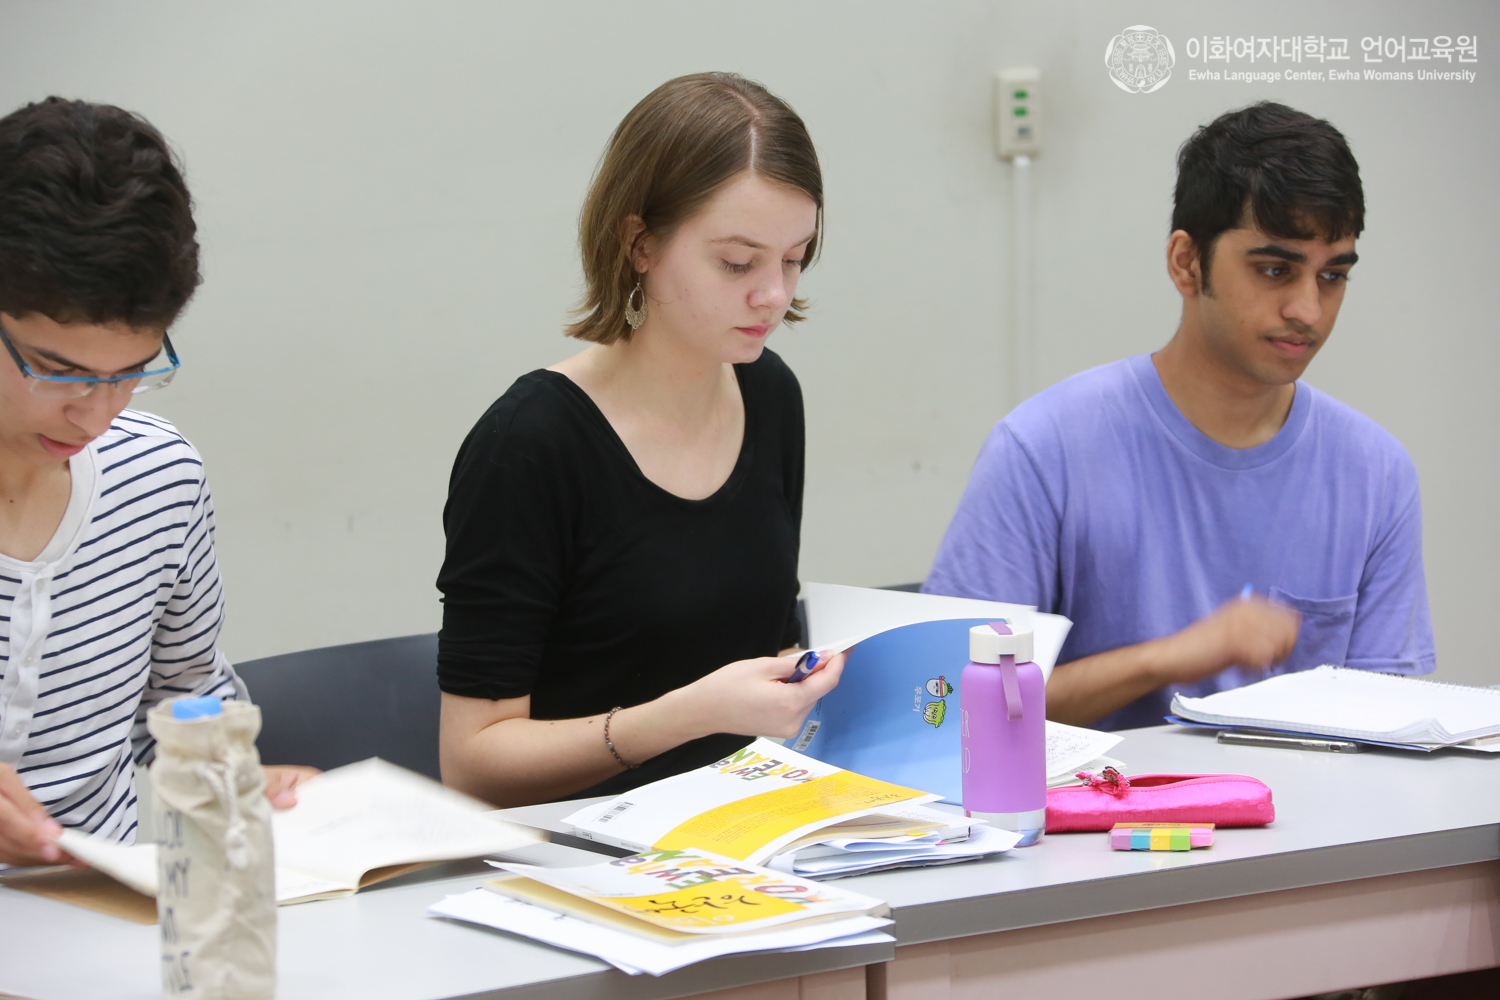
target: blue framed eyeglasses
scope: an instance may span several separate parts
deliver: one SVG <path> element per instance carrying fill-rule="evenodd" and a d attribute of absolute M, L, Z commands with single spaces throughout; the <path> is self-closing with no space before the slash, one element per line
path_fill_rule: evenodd
<path fill-rule="evenodd" d="M 171 382 L 181 364 L 169 337 L 163 333 L 163 350 L 170 365 L 137 373 L 108 377 L 78 377 L 37 375 L 25 361 L 0 323 L 0 340 L 25 378 L 29 379 L 29 391 L 34 395 L 47 398 L 77 398 L 86 396 L 102 385 L 136 394 L 163 388 Z"/>

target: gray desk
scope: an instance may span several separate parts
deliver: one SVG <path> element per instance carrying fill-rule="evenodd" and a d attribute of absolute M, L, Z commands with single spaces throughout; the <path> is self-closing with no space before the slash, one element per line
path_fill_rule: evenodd
<path fill-rule="evenodd" d="M 1040 845 L 992 861 L 864 876 L 844 884 L 892 902 L 899 945 L 717 960 L 658 979 L 624 976 L 593 960 L 496 933 L 423 917 L 429 902 L 479 884 L 478 870 L 367 891 L 353 898 L 283 908 L 280 912 L 280 999 L 418 1000 L 447 997 L 670 998 L 776 980 L 794 984 L 789 993 L 753 986 L 738 996 L 797 996 L 796 981 L 825 983 L 828 998 L 866 995 L 842 969 L 869 965 L 870 1000 L 977 996 L 1085 995 L 1106 986 L 1114 997 L 1160 996 L 1166 983 L 1214 977 L 1215 987 L 1195 994 L 1254 1000 L 1500 964 L 1500 759 L 1452 752 L 1428 756 L 1382 750 L 1351 756 L 1219 745 L 1208 735 L 1163 727 L 1132 732 L 1115 752 L 1136 772 L 1237 772 L 1260 777 L 1274 789 L 1278 821 L 1267 829 L 1219 830 L 1214 848 L 1186 853 L 1112 852 L 1101 834 L 1053 835 Z M 11 890 L 0 890 L 0 990 L 44 1000 L 158 997 L 153 927 L 140 927 Z M 575 803 L 508 810 L 512 819 L 550 829 Z M 540 863 L 574 863 L 586 854 L 554 843 L 536 849 Z"/>

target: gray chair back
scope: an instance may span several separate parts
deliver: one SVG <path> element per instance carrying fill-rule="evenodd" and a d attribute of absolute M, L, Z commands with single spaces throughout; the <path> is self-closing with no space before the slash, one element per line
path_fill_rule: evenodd
<path fill-rule="evenodd" d="M 375 756 L 439 780 L 438 733 L 440 695 L 436 678 L 437 634 L 431 633 L 300 651 L 236 664 L 236 670 L 248 686 L 252 701 L 261 707 L 263 722 L 257 745 L 264 764 L 309 764 L 325 770 Z"/>

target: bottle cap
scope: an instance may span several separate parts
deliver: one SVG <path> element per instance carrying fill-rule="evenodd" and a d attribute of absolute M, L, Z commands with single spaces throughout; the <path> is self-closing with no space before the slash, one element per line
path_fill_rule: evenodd
<path fill-rule="evenodd" d="M 222 704 L 220 698 L 210 697 L 196 697 L 176 700 L 172 702 L 172 718 L 180 720 L 189 720 L 201 718 L 219 716 L 222 712 Z"/>
<path fill-rule="evenodd" d="M 1034 634 L 1030 629 L 1018 626 L 1014 628 L 1004 621 L 973 627 L 970 631 L 970 657 L 973 662 L 999 664 L 1001 655 L 1013 655 L 1016 663 L 1030 662 L 1033 658 Z"/>

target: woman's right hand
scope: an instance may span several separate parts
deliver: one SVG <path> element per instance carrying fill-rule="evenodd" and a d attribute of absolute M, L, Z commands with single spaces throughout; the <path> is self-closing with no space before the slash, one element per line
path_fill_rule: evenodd
<path fill-rule="evenodd" d="M 73 859 L 57 846 L 56 839 L 63 829 L 30 793 L 29 789 L 10 765 L 0 763 L 0 863 L 23 866 L 70 863 Z"/>
<path fill-rule="evenodd" d="M 839 653 L 800 683 L 785 683 L 802 652 L 798 651 L 786 656 L 757 658 L 733 662 L 670 694 L 665 699 L 675 701 L 674 711 L 683 713 L 703 735 L 718 733 L 785 738 L 797 736 L 805 718 L 816 702 L 839 684 L 847 652 Z"/>

